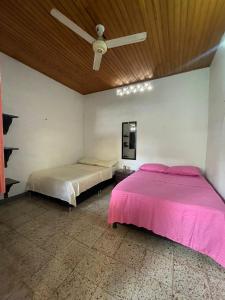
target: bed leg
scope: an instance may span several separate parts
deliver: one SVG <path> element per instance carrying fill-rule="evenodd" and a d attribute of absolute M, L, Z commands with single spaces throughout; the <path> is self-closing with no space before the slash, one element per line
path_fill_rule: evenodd
<path fill-rule="evenodd" d="M 113 223 L 112 226 L 113 229 L 116 229 L 117 227 L 117 223 Z"/>
<path fill-rule="evenodd" d="M 72 212 L 72 206 L 68 206 L 70 207 L 68 209 L 69 213 Z"/>

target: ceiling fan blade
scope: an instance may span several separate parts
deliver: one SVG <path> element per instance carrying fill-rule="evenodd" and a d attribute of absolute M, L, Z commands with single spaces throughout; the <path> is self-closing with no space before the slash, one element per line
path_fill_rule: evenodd
<path fill-rule="evenodd" d="M 121 46 L 130 44 L 135 43 L 141 42 L 145 40 L 147 36 L 147 32 L 141 32 L 143 33 L 139 33 L 122 37 L 110 40 L 105 41 L 108 48 L 112 48 Z"/>
<path fill-rule="evenodd" d="M 102 58 L 102 54 L 98 52 L 95 52 L 94 58 L 93 69 L 93 70 L 97 71 L 99 70 Z"/>
<path fill-rule="evenodd" d="M 95 41 L 95 39 L 81 28 L 68 18 L 59 11 L 57 9 L 53 8 L 50 13 L 51 13 L 51 15 L 70 29 L 84 39 L 91 44 Z"/>

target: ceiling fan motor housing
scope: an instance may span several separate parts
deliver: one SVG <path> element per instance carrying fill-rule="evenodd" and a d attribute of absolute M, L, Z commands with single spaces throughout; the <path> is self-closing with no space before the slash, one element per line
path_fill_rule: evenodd
<path fill-rule="evenodd" d="M 105 40 L 96 40 L 93 44 L 93 48 L 94 52 L 99 52 L 97 53 L 105 54 L 107 51 L 107 46 L 105 42 L 103 41 Z"/>
<path fill-rule="evenodd" d="M 102 24 L 98 24 L 96 27 L 97 35 L 100 37 L 102 37 L 104 33 L 105 29 L 105 28 Z"/>

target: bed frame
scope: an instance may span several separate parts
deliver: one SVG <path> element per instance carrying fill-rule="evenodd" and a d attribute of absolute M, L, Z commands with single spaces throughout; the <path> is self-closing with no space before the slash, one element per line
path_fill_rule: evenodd
<path fill-rule="evenodd" d="M 100 195 L 102 190 L 103 189 L 108 186 L 112 184 L 115 184 L 115 177 L 114 175 L 111 179 L 104 181 L 81 193 L 77 198 L 76 196 L 76 201 L 78 205 L 89 198 L 93 195 L 96 194 Z M 74 206 L 65 201 L 47 195 L 32 191 L 28 191 L 31 196 L 34 195 L 39 196 L 46 199 L 46 200 L 54 202 L 59 204 L 68 208 L 69 212 L 74 208 Z"/>

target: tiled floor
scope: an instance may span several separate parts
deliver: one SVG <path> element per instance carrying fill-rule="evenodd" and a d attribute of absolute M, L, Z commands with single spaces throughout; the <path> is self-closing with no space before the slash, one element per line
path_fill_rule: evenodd
<path fill-rule="evenodd" d="M 20 300 L 27 299 L 47 299 L 104 300 L 127 299 L 141 300 L 148 299 L 216 299 L 220 300 L 225 299 L 225 270 L 206 257 L 179 245 L 151 234 L 152 233 L 125 226 L 120 226 L 116 229 L 110 228 L 107 224 L 107 212 L 111 187 L 102 192 L 100 198 L 96 195 L 82 203 L 70 213 L 65 207 L 37 196 L 31 198 L 25 197 L 0 206 L 0 299 Z"/>

